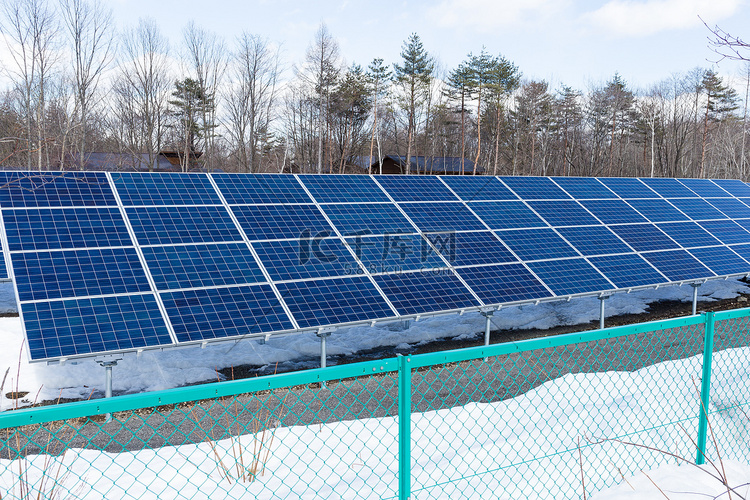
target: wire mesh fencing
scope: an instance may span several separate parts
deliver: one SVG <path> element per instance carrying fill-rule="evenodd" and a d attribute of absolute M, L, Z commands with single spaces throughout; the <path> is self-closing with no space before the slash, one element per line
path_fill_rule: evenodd
<path fill-rule="evenodd" d="M 0 417 L 0 498 L 307 498 L 311 499 L 374 498 L 584 498 L 637 472 L 669 463 L 726 458 L 747 461 L 750 368 L 748 332 L 750 310 L 737 310 L 489 346 L 409 356 L 99 400 L 5 412 Z M 708 429 L 702 443 L 701 426 Z"/>

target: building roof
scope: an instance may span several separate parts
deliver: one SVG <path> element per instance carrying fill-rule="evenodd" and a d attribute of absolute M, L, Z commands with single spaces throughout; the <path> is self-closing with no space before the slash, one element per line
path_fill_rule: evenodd
<path fill-rule="evenodd" d="M 448 173 L 461 173 L 461 157 L 456 157 L 411 156 L 410 171 L 417 173 L 429 174 Z M 353 159 L 352 163 L 364 169 L 371 169 L 378 166 L 379 162 L 376 156 L 372 157 L 373 162 L 370 162 L 371 156 L 358 156 Z M 388 160 L 398 165 L 405 171 L 406 165 L 406 156 L 394 155 L 386 155 L 382 158 L 384 163 Z M 468 158 L 464 158 L 463 163 L 463 173 L 471 173 L 474 169 L 474 162 Z M 484 169 L 477 165 L 477 173 L 483 173 Z"/>

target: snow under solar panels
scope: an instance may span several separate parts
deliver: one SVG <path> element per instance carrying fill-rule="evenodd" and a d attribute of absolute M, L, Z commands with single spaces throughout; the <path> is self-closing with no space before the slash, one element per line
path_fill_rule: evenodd
<path fill-rule="evenodd" d="M 339 327 L 456 312 L 493 310 L 503 306 L 622 291 L 750 274 L 750 187 L 733 180 L 544 177 L 320 175 L 193 173 L 0 172 L 0 237 L 4 256 L 0 280 L 13 280 L 31 361 L 51 361 L 310 331 L 321 333 Z"/>

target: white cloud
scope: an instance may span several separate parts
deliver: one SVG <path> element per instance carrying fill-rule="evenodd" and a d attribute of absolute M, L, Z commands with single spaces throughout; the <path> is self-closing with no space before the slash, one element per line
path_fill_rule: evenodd
<path fill-rule="evenodd" d="M 558 9 L 560 5 L 567 2 L 555 0 L 444 0 L 437 5 L 428 10 L 428 14 L 431 20 L 437 25 L 443 27 L 464 27 L 486 32 L 499 28 L 514 25 L 528 18 L 535 16 L 549 15 Z"/>
<path fill-rule="evenodd" d="M 628 0 L 611 0 L 597 10 L 584 14 L 583 19 L 601 30 L 615 35 L 630 36 L 647 36 L 666 31 L 692 28 L 701 24 L 699 16 L 707 22 L 715 22 L 732 15 L 741 5 L 741 0 L 648 0 L 644 1 Z"/>

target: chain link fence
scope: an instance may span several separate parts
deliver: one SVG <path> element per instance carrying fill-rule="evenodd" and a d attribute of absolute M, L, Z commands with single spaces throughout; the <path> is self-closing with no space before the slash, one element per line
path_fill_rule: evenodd
<path fill-rule="evenodd" d="M 5 412 L 0 417 L 0 498 L 140 498 L 303 498 L 307 499 L 380 498 L 584 498 L 641 470 L 669 463 L 724 458 L 748 461 L 750 354 L 748 336 L 750 310 L 745 309 L 504 344 L 403 357 L 114 398 Z M 708 418 L 701 411 L 702 400 L 707 402 Z M 701 425 L 709 429 L 701 443 Z M 709 374 L 710 394 L 703 384 Z M 707 353 L 712 362 L 704 368 Z"/>

